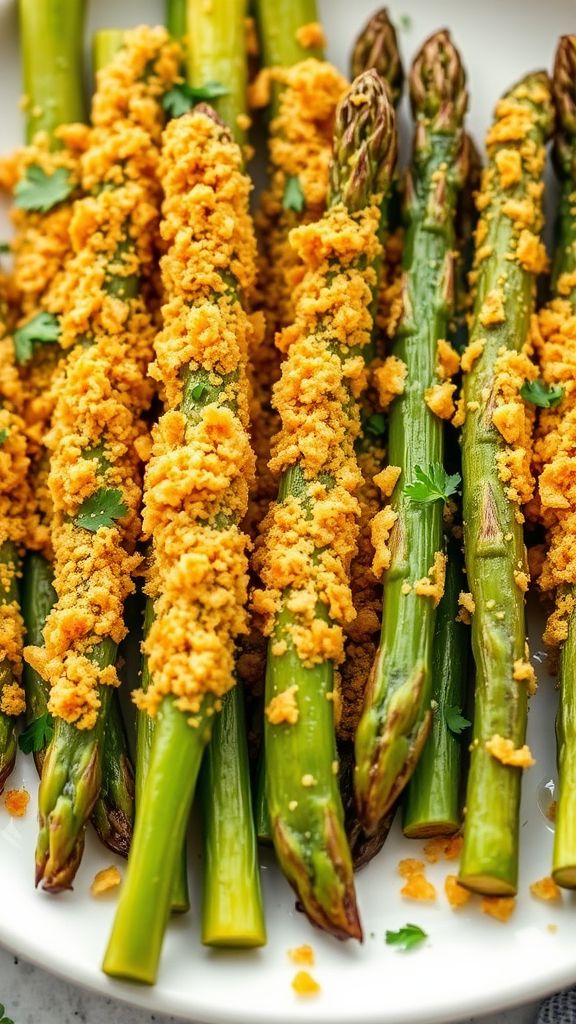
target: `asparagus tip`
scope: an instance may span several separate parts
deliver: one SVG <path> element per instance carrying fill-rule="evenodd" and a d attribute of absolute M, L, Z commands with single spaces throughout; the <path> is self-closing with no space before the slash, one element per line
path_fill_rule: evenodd
<path fill-rule="evenodd" d="M 552 81 L 552 92 L 557 116 L 558 130 L 555 149 L 560 167 L 567 174 L 571 174 L 574 161 L 572 149 L 576 140 L 576 35 L 565 35 L 560 38 L 556 53 Z"/>
<path fill-rule="evenodd" d="M 395 112 L 388 95 L 388 91 L 379 74 L 370 68 L 357 77 L 339 104 L 336 114 L 333 156 L 330 177 L 331 201 L 341 201 L 352 213 L 367 206 L 373 195 L 386 192 L 391 179 L 397 155 L 397 142 Z"/>
<path fill-rule="evenodd" d="M 351 58 L 352 77 L 356 77 L 369 68 L 374 68 L 387 84 L 392 102 L 396 107 L 401 97 L 404 79 L 404 72 L 400 56 L 396 31 L 386 8 L 381 8 L 370 18 L 358 36 L 354 45 Z"/>
<path fill-rule="evenodd" d="M 423 44 L 413 62 L 409 78 L 411 102 L 415 118 L 422 118 L 433 122 L 435 130 L 452 131 L 462 124 L 468 103 L 465 71 L 458 51 L 454 45 L 448 29 L 442 29 L 429 37 Z"/>

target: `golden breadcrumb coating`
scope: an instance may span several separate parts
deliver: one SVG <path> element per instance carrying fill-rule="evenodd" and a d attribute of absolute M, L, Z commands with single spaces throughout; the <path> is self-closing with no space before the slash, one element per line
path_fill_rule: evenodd
<path fill-rule="evenodd" d="M 539 579 L 539 585 L 544 592 L 555 591 L 557 596 L 555 608 L 548 621 L 545 633 L 545 642 L 554 647 L 566 640 L 568 619 L 574 608 L 574 598 L 565 589 L 576 584 L 576 459 L 575 452 L 576 430 L 576 313 L 567 299 L 559 298 L 554 300 L 533 319 L 532 339 L 539 362 L 542 378 L 548 386 L 559 385 L 563 388 L 563 397 L 559 403 L 547 409 L 541 409 L 534 445 L 533 462 L 538 481 L 539 514 L 547 532 L 547 548 Z"/>
<path fill-rule="evenodd" d="M 161 231 L 167 250 L 161 262 L 165 299 L 162 309 L 163 328 L 156 338 L 152 373 L 160 383 L 166 407 L 153 434 L 152 456 L 146 470 L 143 521 L 144 536 L 152 538 L 152 557 L 145 590 L 154 600 L 155 619 L 145 644 L 152 684 L 135 695 L 137 705 L 154 715 L 165 695 L 174 694 L 177 706 L 190 715 L 191 726 L 206 693 L 220 697 L 234 685 L 235 637 L 246 632 L 247 562 L 248 539 L 239 527 L 246 513 L 255 464 L 248 437 L 249 410 L 248 355 L 254 328 L 241 300 L 253 290 L 256 271 L 256 244 L 249 211 L 250 180 L 242 169 L 242 153 L 227 131 L 211 114 L 200 110 L 169 123 L 165 131 L 160 172 L 165 195 Z"/>
<path fill-rule="evenodd" d="M 274 442 L 270 467 L 276 475 L 289 470 L 300 473 L 310 500 L 289 495 L 272 506 L 265 520 L 263 536 L 256 549 L 255 564 L 265 586 L 253 593 L 253 609 L 261 617 L 264 634 L 271 635 L 277 624 L 277 614 L 283 599 L 294 621 L 285 629 L 304 665 L 312 665 L 329 659 L 339 663 L 343 656 L 343 626 L 354 618 L 349 581 L 349 563 L 357 545 L 359 505 L 356 495 L 362 480 L 353 446 L 360 428 L 358 407 L 350 398 L 358 398 L 366 384 L 366 370 L 362 351 L 370 342 L 372 322 L 369 309 L 376 276 L 372 264 L 382 249 L 378 240 L 379 208 L 376 202 L 357 214 L 349 214 L 341 204 L 330 209 L 318 223 L 300 226 L 291 233 L 291 240 L 306 269 L 295 295 L 296 321 L 279 335 L 279 344 L 288 354 L 273 397 L 282 420 L 282 428 Z M 327 610 L 328 618 L 318 615 L 319 604 Z"/>
<path fill-rule="evenodd" d="M 99 686 L 119 684 L 114 666 L 100 668 L 93 656 L 95 646 L 107 640 L 117 645 L 125 634 L 122 605 L 133 588 L 132 577 L 141 561 L 133 550 L 140 531 L 138 512 L 141 494 L 138 440 L 146 431 L 140 415 L 150 402 L 152 388 L 145 375 L 152 353 L 153 325 L 140 289 L 140 279 L 152 272 L 160 188 L 156 178 L 163 117 L 159 99 L 179 75 L 179 52 L 162 29 L 141 28 L 125 34 L 125 44 L 109 67 L 100 72 L 92 111 L 93 129 L 81 161 L 81 186 L 86 195 L 75 204 L 70 224 L 72 255 L 65 274 L 68 301 L 61 318 L 61 347 L 69 352 L 64 376 L 59 382 L 52 428 L 45 441 L 52 455 L 48 481 L 53 507 L 52 536 L 57 600 L 44 629 L 45 648 L 27 648 L 26 658 L 50 685 L 49 711 L 80 728 L 93 728 L 100 704 Z M 74 521 L 84 501 L 101 489 L 118 489 L 127 513 L 91 532 Z"/>

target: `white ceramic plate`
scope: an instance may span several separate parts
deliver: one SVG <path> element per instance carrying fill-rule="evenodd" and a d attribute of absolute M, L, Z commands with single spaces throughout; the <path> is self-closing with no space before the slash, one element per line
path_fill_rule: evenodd
<path fill-rule="evenodd" d="M 358 893 L 366 937 L 364 945 L 341 944 L 313 930 L 295 909 L 291 892 L 268 855 L 263 854 L 262 865 L 269 935 L 268 947 L 256 952 L 220 952 L 201 947 L 198 935 L 199 891 L 194 889 L 192 913 L 169 924 L 158 985 L 152 989 L 110 981 L 98 970 L 114 911 L 114 899 L 97 902 L 88 893 L 95 872 L 115 860 L 90 837 L 73 893 L 54 898 L 33 889 L 33 853 L 36 829 L 33 803 L 24 819 L 12 819 L 0 805 L 0 943 L 68 979 L 144 1007 L 207 1022 L 261 1022 L 265 1024 L 407 1024 L 443 1022 L 527 1001 L 576 980 L 576 905 L 566 893 L 561 906 L 539 902 L 529 896 L 529 883 L 549 873 L 553 830 L 542 809 L 549 798 L 547 786 L 554 776 L 554 683 L 541 669 L 539 690 L 531 710 L 529 742 L 538 764 L 525 774 L 522 812 L 520 897 L 513 917 L 506 925 L 482 915 L 476 905 L 452 912 L 443 896 L 443 878 L 455 865 L 440 863 L 428 869 L 428 877 L 438 885 L 438 901 L 431 907 L 402 900 L 396 863 L 402 856 L 419 855 L 422 846 L 393 834 L 382 853 L 358 878 Z M 428 32 L 449 25 L 464 57 L 470 78 L 472 131 L 480 142 L 494 102 L 503 89 L 530 68 L 551 65 L 558 34 L 576 30 L 573 0 L 485 0 L 478 6 L 458 0 L 397 0 L 392 12 L 400 24 L 404 55 L 408 60 Z M 0 0 L 0 151 L 7 151 L 20 141 L 21 129 L 17 103 L 20 90 L 14 4 Z M 325 0 L 319 5 L 330 42 L 330 55 L 344 70 L 351 41 L 375 5 L 373 0 Z M 94 23 L 100 26 L 161 20 L 161 0 L 130 0 L 122 5 L 102 0 L 92 3 Z M 287 949 L 311 941 L 318 957 L 314 974 L 323 988 L 320 996 L 307 1001 L 297 999 L 289 985 L 295 969 L 287 959 Z M 429 939 L 420 949 L 404 954 L 384 945 L 385 930 L 397 928 L 414 921 L 427 931 Z M 37 783 L 31 760 L 20 757 L 11 783 L 36 792 Z M 541 620 L 532 614 L 532 652 L 541 668 Z"/>

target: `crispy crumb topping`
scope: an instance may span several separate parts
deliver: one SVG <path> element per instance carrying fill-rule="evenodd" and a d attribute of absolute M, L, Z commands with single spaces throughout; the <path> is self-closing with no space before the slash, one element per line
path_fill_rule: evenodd
<path fill-rule="evenodd" d="M 125 45 L 99 77 L 93 105 L 93 129 L 80 162 L 84 198 L 76 202 L 70 223 L 71 257 L 66 272 L 67 303 L 61 319 L 61 346 L 68 354 L 65 372 L 59 382 L 52 428 L 45 441 L 51 453 L 48 484 L 53 505 L 52 538 L 57 599 L 44 629 L 45 648 L 26 648 L 26 659 L 50 685 L 49 712 L 85 730 L 94 726 L 100 704 L 99 687 L 119 684 L 114 666 L 101 667 L 93 656 L 96 645 L 108 639 L 117 645 L 125 634 L 122 605 L 133 588 L 132 577 L 141 560 L 133 550 L 140 531 L 138 512 L 141 494 L 138 439 L 146 429 L 140 418 L 151 399 L 152 389 L 145 376 L 152 350 L 153 326 L 141 289 L 142 277 L 152 275 L 159 189 L 156 176 L 163 116 L 159 98 L 179 76 L 179 53 L 163 29 L 140 28 L 126 34 Z M 119 490 L 127 514 L 92 533 L 74 521 L 84 501 L 102 488 Z"/>
<path fill-rule="evenodd" d="M 164 696 L 173 694 L 180 709 L 189 714 L 191 726 L 207 692 L 219 698 L 234 685 L 235 638 L 246 631 L 247 538 L 238 525 L 245 515 L 255 466 L 248 436 L 249 399 L 246 365 L 254 328 L 241 300 L 254 289 L 256 246 L 248 207 L 251 184 L 243 169 L 242 153 L 225 128 L 200 109 L 169 123 L 165 131 L 160 172 L 165 195 L 161 231 L 167 250 L 161 262 L 165 299 L 162 309 L 163 326 L 155 341 L 156 359 L 151 371 L 161 384 L 165 410 L 154 430 L 152 454 L 145 473 L 143 536 L 152 539 L 152 556 L 145 589 L 154 600 L 155 619 L 145 644 L 152 681 L 146 692 L 136 692 L 136 704 L 154 716 Z"/>

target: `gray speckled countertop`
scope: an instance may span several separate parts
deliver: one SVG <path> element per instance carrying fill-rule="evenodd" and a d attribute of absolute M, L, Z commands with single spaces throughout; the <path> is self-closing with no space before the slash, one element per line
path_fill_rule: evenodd
<path fill-rule="evenodd" d="M 4 1004 L 7 1016 L 17 1024 L 154 1024 L 167 1024 L 177 1021 L 175 1017 L 148 1013 L 139 1009 L 133 1009 L 110 999 L 92 993 L 57 978 L 0 948 L 0 1004 Z M 468 1019 L 461 1024 L 534 1024 L 538 1004 L 533 1004 L 518 1009 L 480 1018 Z"/>

